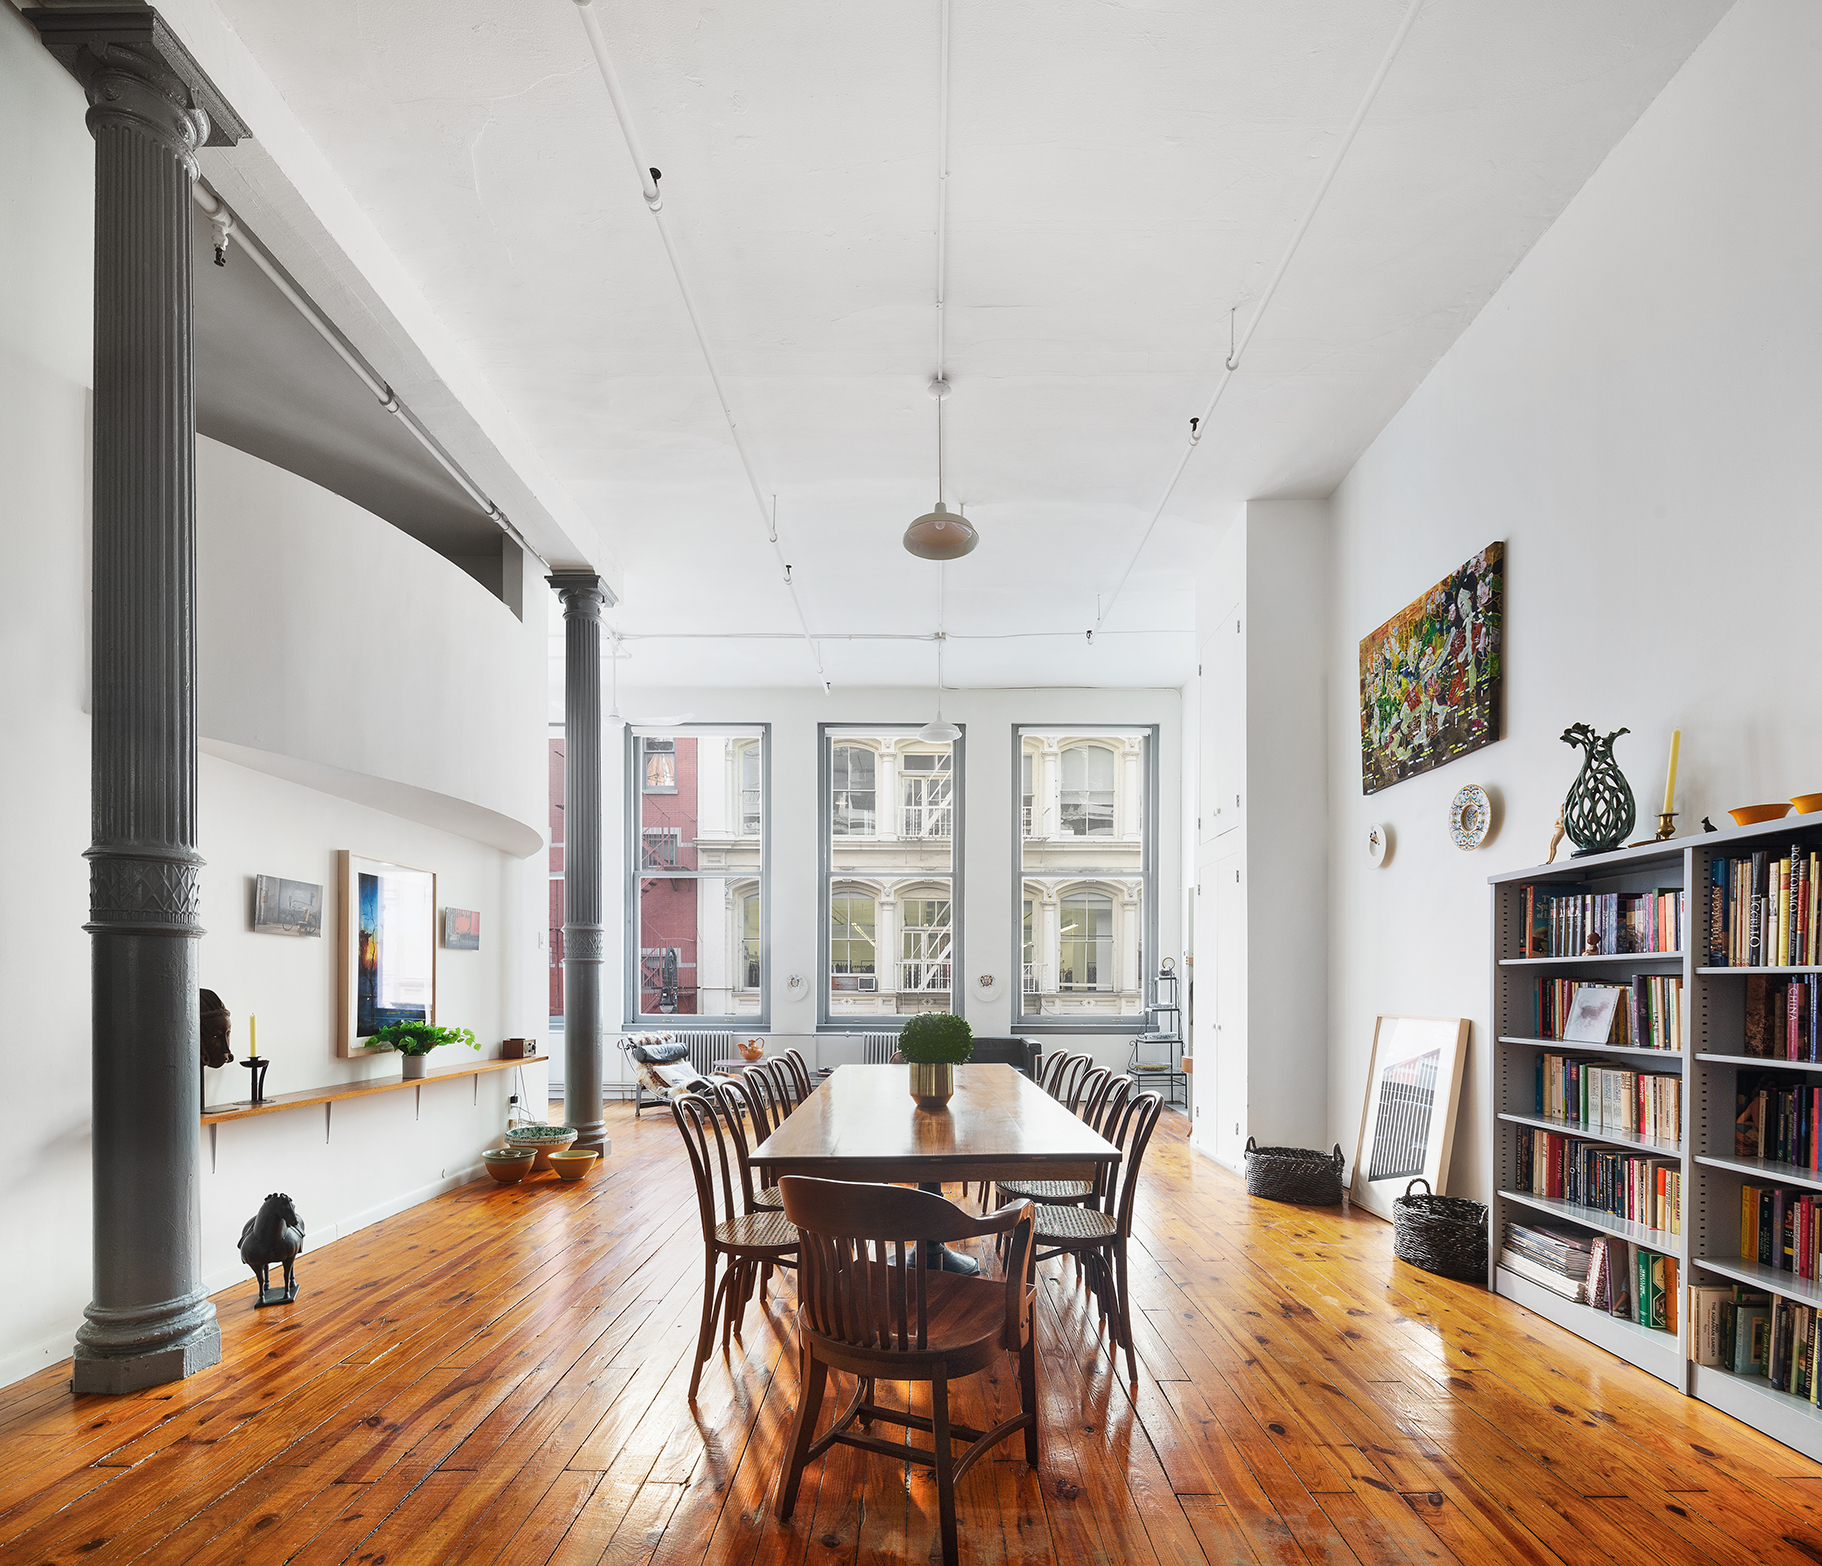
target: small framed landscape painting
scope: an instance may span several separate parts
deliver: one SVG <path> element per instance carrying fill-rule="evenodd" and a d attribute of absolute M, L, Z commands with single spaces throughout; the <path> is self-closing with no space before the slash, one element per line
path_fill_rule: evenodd
<path fill-rule="evenodd" d="M 253 930 L 258 933 L 321 938 L 322 889 L 320 885 L 258 874 L 255 879 Z"/>
<path fill-rule="evenodd" d="M 479 911 L 444 907 L 443 944 L 447 949 L 462 950 L 478 950 L 480 946 L 480 916 Z"/>
<path fill-rule="evenodd" d="M 1362 775 L 1363 793 L 1369 795 L 1494 742 L 1501 736 L 1504 543 L 1495 541 L 1359 642 Z"/>
<path fill-rule="evenodd" d="M 342 887 L 341 1052 L 345 1058 L 361 1057 L 363 1040 L 387 1025 L 403 1021 L 435 1022 L 436 952 L 436 878 L 434 873 L 344 851 L 340 854 Z"/>
<path fill-rule="evenodd" d="M 1354 1169 L 1352 1199 L 1387 1220 L 1393 1219 L 1392 1200 L 1404 1195 L 1411 1179 L 1424 1178 L 1436 1194 L 1444 1194 L 1469 1030 L 1469 1019 L 1379 1016 L 1376 1023 L 1369 1078 Z"/>

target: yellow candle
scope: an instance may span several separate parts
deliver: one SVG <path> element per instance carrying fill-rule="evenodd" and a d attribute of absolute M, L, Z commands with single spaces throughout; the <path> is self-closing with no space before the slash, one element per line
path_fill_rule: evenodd
<path fill-rule="evenodd" d="M 1672 813 L 1680 743 L 1680 729 L 1673 731 L 1663 808 L 1663 814 Z"/>
<path fill-rule="evenodd" d="M 249 1058 L 257 1058 L 256 1017 L 249 1014 Z"/>

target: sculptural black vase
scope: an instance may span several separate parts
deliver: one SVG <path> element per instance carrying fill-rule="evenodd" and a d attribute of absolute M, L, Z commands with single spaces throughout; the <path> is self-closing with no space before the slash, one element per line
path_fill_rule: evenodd
<path fill-rule="evenodd" d="M 1583 765 L 1564 802 L 1563 824 L 1567 835 L 1577 848 L 1574 857 L 1610 851 L 1622 845 L 1636 823 L 1636 807 L 1632 790 L 1613 759 L 1613 741 L 1630 730 L 1624 727 L 1603 737 L 1583 722 L 1566 729 L 1561 737 L 1564 743 L 1586 750 Z"/>

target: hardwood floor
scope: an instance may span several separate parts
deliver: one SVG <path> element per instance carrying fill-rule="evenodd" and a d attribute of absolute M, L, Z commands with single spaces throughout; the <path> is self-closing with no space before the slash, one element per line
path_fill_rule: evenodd
<path fill-rule="evenodd" d="M 700 1302 L 701 1249 L 692 1188 L 670 1117 L 610 1109 L 613 1160 L 583 1186 L 474 1184 L 299 1260 L 299 1301 L 255 1313 L 251 1279 L 219 1296 L 224 1363 L 189 1382 L 119 1399 L 71 1397 L 67 1364 L 0 1391 L 0 1562 L 369 1563 L 893 1562 L 930 1556 L 936 1515 L 928 1473 L 842 1447 L 807 1470 L 793 1525 L 781 1529 L 768 1511 L 796 1389 L 788 1282 L 725 1360 L 710 1362 L 696 1410 L 684 1401 Z M 1040 1307 L 1044 1463 L 1033 1473 L 1010 1442 L 959 1485 L 963 1557 L 971 1561 L 1170 1562 L 1822 1562 L 1822 1468 L 1505 1302 L 1392 1262 L 1389 1227 L 1368 1216 L 1252 1202 L 1234 1177 L 1190 1153 L 1171 1114 L 1152 1143 L 1131 1271 L 1142 1378 L 1136 1396 L 1117 1380 L 1074 1274 L 1047 1263 Z M 1018 1400 L 1009 1367 L 957 1387 L 955 1418 L 985 1428 Z"/>

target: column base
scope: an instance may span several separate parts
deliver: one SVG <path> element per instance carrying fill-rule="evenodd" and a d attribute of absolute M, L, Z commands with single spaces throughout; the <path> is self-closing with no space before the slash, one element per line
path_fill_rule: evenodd
<path fill-rule="evenodd" d="M 218 1364 L 222 1356 L 220 1326 L 212 1321 L 180 1343 L 137 1354 L 102 1355 L 79 1343 L 74 1350 L 72 1388 L 75 1394 L 121 1395 L 186 1378 Z"/>
<path fill-rule="evenodd" d="M 572 1147 L 577 1150 L 592 1150 L 598 1153 L 603 1164 L 611 1154 L 612 1147 L 611 1140 L 602 1131 L 598 1131 L 591 1137 L 585 1129 L 579 1135 Z"/>

